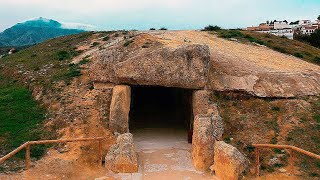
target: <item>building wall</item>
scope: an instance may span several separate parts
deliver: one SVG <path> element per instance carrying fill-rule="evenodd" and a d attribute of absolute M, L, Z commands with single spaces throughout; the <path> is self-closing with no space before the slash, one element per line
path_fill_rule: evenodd
<path fill-rule="evenodd" d="M 281 29 L 292 28 L 292 25 L 290 25 L 284 22 L 275 22 L 274 25 L 274 29 Z"/>

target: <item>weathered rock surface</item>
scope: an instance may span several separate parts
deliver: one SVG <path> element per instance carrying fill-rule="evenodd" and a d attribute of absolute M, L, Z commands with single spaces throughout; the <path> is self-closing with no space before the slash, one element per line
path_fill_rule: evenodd
<path fill-rule="evenodd" d="M 210 66 L 208 78 L 207 88 L 211 90 L 226 91 L 242 91 L 260 97 L 291 97 L 313 95 L 320 95 L 320 66 L 315 65 L 304 61 L 298 58 L 277 52 L 265 47 L 243 44 L 226 40 L 215 36 L 206 32 L 188 31 L 175 31 L 157 32 L 148 32 L 157 37 L 167 40 L 165 45 L 178 47 L 182 44 L 204 44 L 209 46 L 210 50 Z M 187 38 L 188 42 L 184 42 Z"/>
<path fill-rule="evenodd" d="M 247 158 L 238 150 L 234 147 L 222 141 L 218 141 L 215 143 L 214 150 L 214 161 L 213 170 L 214 170 L 217 177 L 222 180 L 235 180 L 239 179 L 248 166 L 249 162 Z"/>
<path fill-rule="evenodd" d="M 211 91 L 203 90 L 197 90 L 193 92 L 192 99 L 193 111 L 193 115 L 196 116 L 200 114 L 207 114 L 209 109 L 214 109 L 216 113 L 217 112 L 217 108 L 212 99 L 212 93 Z"/>
<path fill-rule="evenodd" d="M 113 88 L 112 98 L 110 108 L 110 118 L 109 127 L 112 131 L 120 133 L 125 133 L 129 132 L 129 117 L 130 105 L 131 93 L 131 89 L 129 86 L 123 85 L 118 85 Z"/>
<path fill-rule="evenodd" d="M 242 91 L 254 96 L 263 97 L 290 97 L 314 95 L 320 95 L 320 67 L 316 65 L 306 62 L 298 58 L 277 52 L 265 47 L 243 44 L 219 38 L 206 32 L 192 31 L 147 31 L 143 32 L 129 32 L 135 35 L 134 37 L 116 41 L 106 45 L 94 53 L 90 70 L 90 76 L 93 81 L 106 82 L 117 84 L 150 85 L 196 89 L 203 89 L 219 91 Z"/>
<path fill-rule="evenodd" d="M 135 151 L 135 147 L 133 141 L 133 137 L 131 133 L 126 133 L 118 136 L 117 139 L 116 144 L 112 145 L 105 159 L 107 169 L 117 173 L 133 173 L 138 171 L 138 167 L 137 156 Z"/>
<path fill-rule="evenodd" d="M 221 139 L 223 132 L 223 127 L 222 120 L 217 110 L 214 110 L 210 109 L 208 114 L 206 115 L 198 115 L 195 117 L 194 124 L 192 144 L 192 157 L 194 166 L 199 170 L 206 171 L 212 164 L 214 160 L 214 145 L 216 141 L 216 140 Z"/>
<path fill-rule="evenodd" d="M 94 65 L 95 70 L 92 74 L 92 78 L 97 81 L 103 81 L 112 82 L 117 84 L 122 83 L 126 83 L 136 85 L 154 85 L 170 87 L 176 87 L 191 88 L 195 89 L 204 87 L 206 83 L 210 58 L 209 48 L 205 45 L 195 44 L 190 44 L 182 45 L 176 48 L 164 46 L 163 44 L 159 43 L 160 39 L 153 38 L 145 34 L 135 36 L 133 43 L 127 47 L 124 47 L 123 44 L 119 44 L 115 47 L 99 51 L 96 56 L 98 60 Z M 148 44 L 148 48 L 141 48 L 144 42 Z"/>

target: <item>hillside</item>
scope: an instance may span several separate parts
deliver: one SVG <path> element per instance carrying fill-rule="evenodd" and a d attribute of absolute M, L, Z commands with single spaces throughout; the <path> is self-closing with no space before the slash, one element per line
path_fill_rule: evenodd
<path fill-rule="evenodd" d="M 320 64 L 320 50 L 317 48 L 308 44 L 295 40 L 291 40 L 284 37 L 280 37 L 270 34 L 261 33 L 249 31 L 233 30 L 216 30 L 211 32 L 218 35 L 218 36 L 226 39 L 238 41 L 242 43 L 250 44 L 254 43 L 257 45 L 266 46 L 272 49 L 281 53 L 288 54 L 315 64 Z"/>
<path fill-rule="evenodd" d="M 85 31 L 81 29 L 69 29 L 63 28 L 62 24 L 54 20 L 42 18 L 31 20 L 21 23 L 19 23 L 11 27 L 0 33 L 0 47 L 9 46 L 20 46 L 33 45 L 46 40 L 49 39 L 61 36 L 81 33 Z"/>
<path fill-rule="evenodd" d="M 236 38 L 245 40 L 240 43 L 221 38 L 218 34 L 195 31 L 119 31 L 117 32 L 90 32 L 52 39 L 0 59 L 0 72 L 3 78 L 24 85 L 30 92 L 39 105 L 31 104 L 42 113 L 40 106 L 46 109 L 46 120 L 39 118 L 36 122 L 54 133 L 58 137 L 65 138 L 103 136 L 109 138 L 103 143 L 103 148 L 107 150 L 114 144 L 115 138 L 108 128 L 112 90 L 115 84 L 129 84 L 133 87 L 142 85 L 147 86 L 159 85 L 165 87 L 177 87 L 192 90 L 197 90 L 203 88 L 210 92 L 210 101 L 217 104 L 225 129 L 223 140 L 235 146 L 243 153 L 249 157 L 250 161 L 254 163 L 254 153 L 251 144 L 256 143 L 290 144 L 320 154 L 319 142 L 320 68 L 312 59 L 319 56 L 320 50 L 311 48 L 305 44 L 271 36 L 259 38 L 258 34 L 250 34 L 252 37 L 271 44 L 266 46 L 282 47 L 285 42 L 286 53 L 309 52 L 310 54 L 300 58 L 277 52 L 267 47 L 258 45 L 257 41 L 243 36 Z M 96 155 L 91 153 L 96 151 L 96 145 L 83 143 L 64 146 L 56 146 L 50 149 L 50 153 L 41 160 L 33 163 L 34 168 L 30 171 L 45 178 L 48 174 L 53 177 L 71 177 L 75 179 L 95 171 Z M 264 175 L 273 172 L 277 172 L 280 167 L 287 168 L 288 154 L 278 150 L 272 151 L 263 151 L 262 168 Z M 319 163 L 299 155 L 296 164 L 299 173 L 298 177 L 307 178 L 320 177 Z M 269 165 L 268 161 L 275 157 L 280 157 L 280 163 Z M 15 147 L 7 145 L 1 155 L 5 154 Z M 24 113 L 12 120 L 14 121 L 27 117 Z M 0 140 L 9 141 L 7 136 L 1 135 Z M 24 131 L 32 130 L 33 126 L 25 126 Z M 9 163 L 2 169 L 7 170 L 13 165 Z M 10 85 L 14 88 L 16 84 L 7 83 L 6 87 Z M 25 135 L 19 142 L 24 140 L 30 136 Z M 77 163 L 71 163 L 73 159 L 77 159 Z M 203 62 L 211 62 L 203 66 Z M 44 135 L 40 138 L 49 138 Z M 60 166 L 67 167 L 61 170 Z M 76 175 L 73 168 L 77 169 Z M 25 175 L 21 173 L 17 177 Z"/>

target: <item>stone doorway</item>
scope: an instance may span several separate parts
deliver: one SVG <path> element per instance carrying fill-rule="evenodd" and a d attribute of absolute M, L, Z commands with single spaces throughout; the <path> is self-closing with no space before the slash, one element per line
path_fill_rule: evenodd
<path fill-rule="evenodd" d="M 131 89 L 131 99 L 129 119 L 129 124 L 130 132 L 134 133 L 136 131 L 140 129 L 153 128 L 173 128 L 186 131 L 187 132 L 190 128 L 190 122 L 193 118 L 192 111 L 192 91 L 190 90 L 179 88 L 173 88 L 154 86 L 133 86 Z"/>

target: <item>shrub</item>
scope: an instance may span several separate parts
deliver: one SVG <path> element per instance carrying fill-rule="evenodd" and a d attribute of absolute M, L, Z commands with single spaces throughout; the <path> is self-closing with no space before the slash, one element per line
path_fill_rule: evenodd
<path fill-rule="evenodd" d="M 311 35 L 307 35 L 295 34 L 294 39 L 298 40 L 299 41 L 306 42 L 310 44 L 315 47 L 320 48 L 320 29 L 317 30 L 313 33 Z"/>
<path fill-rule="evenodd" d="M 280 111 L 280 107 L 276 106 L 274 106 L 270 108 L 272 109 L 270 110 L 275 111 Z"/>
<path fill-rule="evenodd" d="M 125 47 L 129 46 L 132 42 L 133 44 L 133 40 L 128 40 L 130 41 L 125 42 L 123 46 Z"/>
<path fill-rule="evenodd" d="M 222 31 L 220 35 L 220 37 L 225 38 L 239 38 L 244 37 L 244 34 L 238 30 L 225 30 L 227 31 Z"/>
<path fill-rule="evenodd" d="M 282 53 L 287 53 L 287 52 L 284 48 L 277 46 L 273 47 L 274 50 Z"/>
<path fill-rule="evenodd" d="M 169 30 L 167 28 L 163 27 L 158 30 Z"/>
<path fill-rule="evenodd" d="M 95 47 L 95 46 L 99 45 L 99 42 L 93 42 L 91 46 L 91 47 Z"/>
<path fill-rule="evenodd" d="M 66 51 L 59 51 L 57 54 L 57 56 L 58 60 L 62 61 L 63 60 L 70 59 L 71 57 L 71 55 Z"/>
<path fill-rule="evenodd" d="M 79 65 L 81 65 L 85 64 L 89 62 L 89 59 L 85 58 L 83 58 L 84 59 L 79 62 Z"/>
<path fill-rule="evenodd" d="M 301 53 L 297 52 L 299 53 L 294 53 L 294 56 L 299 58 L 303 58 L 304 57 Z"/>
<path fill-rule="evenodd" d="M 312 60 L 315 62 L 320 64 L 320 57 L 316 57 Z"/>
<path fill-rule="evenodd" d="M 150 30 L 157 30 L 154 28 L 150 28 Z"/>
<path fill-rule="evenodd" d="M 267 33 L 268 34 L 265 34 L 266 39 L 267 38 L 271 38 L 271 35 Z"/>
<path fill-rule="evenodd" d="M 111 38 L 108 36 L 105 37 L 101 40 L 106 41 L 107 41 Z"/>
<path fill-rule="evenodd" d="M 265 43 L 261 40 L 255 38 L 249 35 L 246 35 L 245 38 L 249 40 L 251 42 L 258 43 L 256 44 L 264 45 Z"/>
<path fill-rule="evenodd" d="M 218 25 L 212 26 L 214 25 L 209 25 L 205 27 L 202 31 L 217 31 L 221 30 L 221 27 L 217 26 Z"/>
<path fill-rule="evenodd" d="M 75 64 L 70 64 L 69 66 L 69 70 L 65 73 L 65 77 L 67 78 L 71 78 L 81 76 L 81 72 L 79 66 Z"/>

